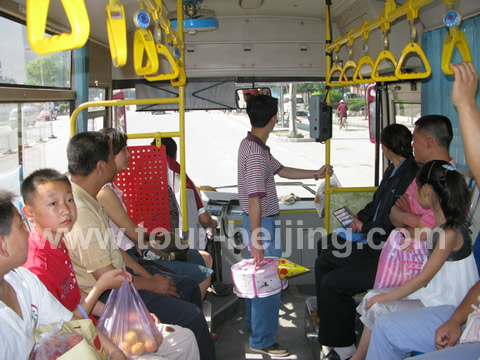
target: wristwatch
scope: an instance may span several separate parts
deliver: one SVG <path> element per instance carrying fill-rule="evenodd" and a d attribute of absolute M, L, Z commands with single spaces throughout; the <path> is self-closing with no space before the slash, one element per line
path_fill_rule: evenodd
<path fill-rule="evenodd" d="M 318 171 L 314 171 L 313 176 L 314 174 L 314 178 L 317 182 L 319 180 L 318 173 Z"/>

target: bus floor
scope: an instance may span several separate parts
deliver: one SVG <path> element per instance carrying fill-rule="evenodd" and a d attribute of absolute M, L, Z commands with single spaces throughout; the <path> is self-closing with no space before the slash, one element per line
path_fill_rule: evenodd
<path fill-rule="evenodd" d="M 289 349 L 290 355 L 280 359 L 317 360 L 319 356 L 314 357 L 314 348 L 316 348 L 316 340 L 308 340 L 305 333 L 306 315 L 306 299 L 312 296 L 301 294 L 296 285 L 290 285 L 287 289 L 283 291 L 279 315 L 279 327 L 277 333 L 277 342 Z M 219 336 L 215 343 L 217 360 L 243 360 L 266 359 L 275 359 L 277 358 L 253 352 L 249 348 L 249 335 L 251 334 L 244 331 L 244 299 L 232 298 L 232 306 L 235 310 L 222 322 L 215 326 L 215 309 L 219 307 L 218 303 L 228 301 L 228 299 L 217 297 L 212 294 L 208 294 L 206 300 L 212 303 L 213 331 Z"/>

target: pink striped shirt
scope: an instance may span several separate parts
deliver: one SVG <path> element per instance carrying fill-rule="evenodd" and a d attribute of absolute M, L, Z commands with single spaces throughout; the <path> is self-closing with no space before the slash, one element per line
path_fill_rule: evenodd
<path fill-rule="evenodd" d="M 413 179 L 412 183 L 410 184 L 405 193 L 409 196 L 409 200 L 412 213 L 418 215 L 422 215 L 420 221 L 426 225 L 430 228 L 434 228 L 433 227 L 436 221 L 436 217 L 431 209 L 425 209 L 421 207 L 416 198 L 417 186 L 416 179 Z"/>
<path fill-rule="evenodd" d="M 254 135 L 248 132 L 247 137 L 243 139 L 240 145 L 238 153 L 238 192 L 241 209 L 248 214 L 249 212 L 249 198 L 260 197 L 261 201 L 261 216 L 266 217 L 278 214 L 279 210 L 278 198 L 275 185 L 274 177 L 284 166 L 270 154 L 270 148 Z"/>

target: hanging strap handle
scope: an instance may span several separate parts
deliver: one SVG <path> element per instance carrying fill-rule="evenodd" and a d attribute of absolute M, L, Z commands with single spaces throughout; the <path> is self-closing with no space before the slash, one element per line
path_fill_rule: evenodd
<path fill-rule="evenodd" d="M 361 72 L 361 68 L 365 65 L 369 65 L 371 70 L 371 74 L 373 73 L 374 63 L 371 57 L 367 55 L 363 55 L 359 60 L 357 64 L 357 66 L 353 76 L 353 80 L 355 84 L 369 83 L 373 83 L 376 81 L 372 79 L 372 75 L 369 76 L 371 77 L 364 77 Z"/>
<path fill-rule="evenodd" d="M 393 68 L 396 69 L 397 65 L 396 59 L 395 58 L 392 52 L 388 50 L 383 50 L 378 56 L 373 67 L 372 72 L 372 78 L 375 82 L 386 81 L 394 81 L 398 80 L 397 77 L 393 76 L 380 76 L 378 72 L 378 68 L 380 63 L 384 60 L 388 60 L 393 64 Z"/>
<path fill-rule="evenodd" d="M 146 29 L 137 29 L 135 33 L 134 40 L 134 68 L 137 75 L 144 76 L 154 74 L 158 72 L 159 64 L 158 56 L 155 43 L 152 34 L 150 30 Z M 143 57 L 145 53 L 147 57 L 145 66 L 143 66 Z"/>
<path fill-rule="evenodd" d="M 27 0 L 26 5 L 27 38 L 32 49 L 37 54 L 41 55 L 70 50 L 83 47 L 88 39 L 90 31 L 90 24 L 88 14 L 83 0 L 61 0 L 71 28 L 71 33 L 63 33 L 59 35 L 54 35 L 50 37 L 45 37 L 47 19 L 50 0 Z"/>
<path fill-rule="evenodd" d="M 419 79 L 428 78 L 431 74 L 431 67 L 428 60 L 419 44 L 415 42 L 409 42 L 404 48 L 400 57 L 397 65 L 395 71 L 395 76 L 399 79 Z M 422 61 L 426 70 L 422 72 L 402 73 L 402 67 L 406 59 L 409 54 L 414 54 L 418 56 Z"/>
<path fill-rule="evenodd" d="M 106 14 L 107 32 L 112 62 L 115 67 L 120 67 L 125 65 L 127 61 L 127 47 L 126 24 L 124 8 L 123 4 L 118 3 L 118 0 L 110 0 L 110 3 L 106 7 Z"/>
<path fill-rule="evenodd" d="M 450 65 L 453 53 L 455 46 L 457 47 L 464 62 L 471 62 L 472 59 L 469 47 L 464 32 L 457 28 L 449 30 L 451 31 L 445 37 L 442 53 L 441 67 L 443 71 L 446 75 L 453 75 L 454 72 Z"/>

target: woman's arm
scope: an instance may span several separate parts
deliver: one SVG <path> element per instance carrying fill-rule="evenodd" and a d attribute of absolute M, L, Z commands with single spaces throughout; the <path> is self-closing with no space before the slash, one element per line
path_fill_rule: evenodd
<path fill-rule="evenodd" d="M 413 293 L 419 289 L 427 285 L 440 269 L 452 251 L 460 247 L 463 240 L 462 236 L 459 232 L 449 229 L 445 231 L 445 246 L 442 246 L 441 235 L 432 253 L 421 272 L 415 277 L 391 292 L 375 296 L 368 300 L 367 305 L 367 309 L 377 302 L 382 302 L 398 300 L 403 298 Z"/>
<path fill-rule="evenodd" d="M 135 245 L 139 245 L 139 241 L 144 239 L 146 231 L 144 228 L 134 223 L 124 208 L 121 200 L 110 187 L 106 186 L 97 194 L 97 199 L 102 206 L 107 215 L 119 228 L 123 230 L 125 234 Z"/>

